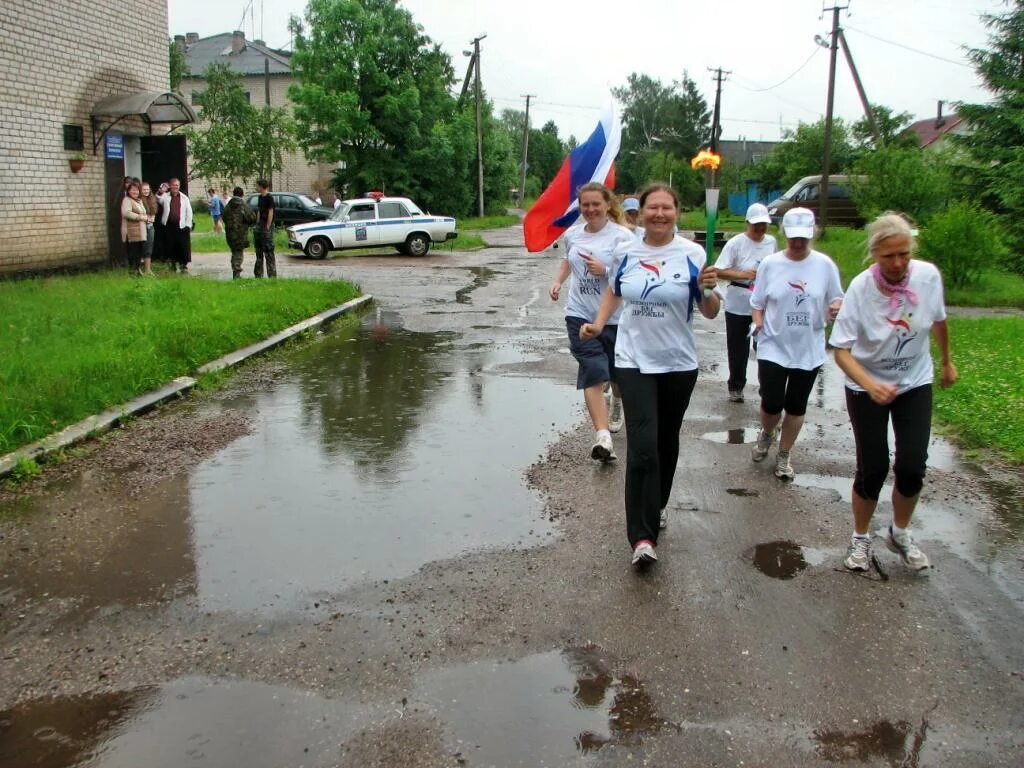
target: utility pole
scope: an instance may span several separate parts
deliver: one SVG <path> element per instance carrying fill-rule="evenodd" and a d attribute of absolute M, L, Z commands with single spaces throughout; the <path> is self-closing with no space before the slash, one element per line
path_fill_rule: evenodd
<path fill-rule="evenodd" d="M 485 215 L 483 155 L 482 138 L 482 114 L 481 109 L 482 95 L 480 65 L 480 41 L 488 36 L 484 34 L 473 39 L 474 50 L 473 55 L 475 62 L 475 87 L 476 109 L 477 150 L 478 160 L 478 214 L 481 218 Z"/>
<path fill-rule="evenodd" d="M 718 155 L 718 147 L 721 130 L 720 122 L 721 112 L 721 97 L 722 83 L 726 76 L 732 73 L 729 71 L 723 71 L 721 67 L 716 68 L 708 68 L 709 71 L 715 74 L 716 88 L 716 93 L 713 111 L 713 119 L 711 131 L 710 146 L 710 151 Z M 716 187 L 716 170 L 712 168 L 710 171 L 710 187 Z"/>
<path fill-rule="evenodd" d="M 527 173 L 529 136 L 530 125 L 529 121 L 530 99 L 536 95 L 530 94 L 525 94 L 526 104 L 523 137 L 522 161 L 519 194 L 519 205 L 522 206 L 525 196 L 525 188 Z"/>
<path fill-rule="evenodd" d="M 839 12 L 849 7 L 849 2 L 842 6 L 838 1 L 831 7 L 822 10 L 831 10 L 833 14 L 830 42 L 830 60 L 824 140 L 822 180 L 819 192 L 819 222 L 821 233 L 825 234 L 827 223 L 827 211 L 829 196 L 829 182 L 831 155 L 831 143 L 833 119 L 835 75 L 839 29 Z"/>
<path fill-rule="evenodd" d="M 871 131 L 875 144 L 876 148 L 880 146 L 880 138 L 874 114 L 867 97 L 854 62 L 843 30 L 839 27 L 838 31 L 839 41 L 841 45 L 851 73 Z"/>

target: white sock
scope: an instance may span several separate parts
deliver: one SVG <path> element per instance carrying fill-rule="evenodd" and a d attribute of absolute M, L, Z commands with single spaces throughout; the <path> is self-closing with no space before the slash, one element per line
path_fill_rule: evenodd
<path fill-rule="evenodd" d="M 901 538 L 905 536 L 907 532 L 906 528 L 901 528 L 896 525 L 893 521 L 890 526 L 892 534 L 894 538 Z"/>
<path fill-rule="evenodd" d="M 607 429 L 600 429 L 596 431 L 596 438 L 599 439 L 604 435 L 611 439 L 611 432 Z"/>
<path fill-rule="evenodd" d="M 859 539 L 866 540 L 870 540 L 870 534 L 862 534 L 854 532 L 851 539 L 854 544 Z"/>

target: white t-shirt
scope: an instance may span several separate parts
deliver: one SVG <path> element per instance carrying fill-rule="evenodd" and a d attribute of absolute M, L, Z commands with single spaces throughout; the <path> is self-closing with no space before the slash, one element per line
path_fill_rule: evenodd
<path fill-rule="evenodd" d="M 690 283 L 704 266 L 706 258 L 704 250 L 692 242 L 679 238 L 674 238 L 665 246 L 650 246 L 639 240 L 618 249 L 612 289 L 624 299 L 615 349 L 615 363 L 617 367 L 638 369 L 643 373 L 663 373 L 695 370 L 698 366 L 692 323 L 688 318 L 691 294 Z"/>
<path fill-rule="evenodd" d="M 751 308 L 764 311 L 764 325 L 758 336 L 757 357 L 787 367 L 810 371 L 824 364 L 826 357 L 824 330 L 828 320 L 828 304 L 843 297 L 838 269 L 828 256 L 812 249 L 804 259 L 794 262 L 781 251 L 762 259 L 755 280 L 755 287 L 751 300 Z"/>
<path fill-rule="evenodd" d="M 761 261 L 776 251 L 776 238 L 766 234 L 760 241 L 753 241 L 745 232 L 729 239 L 726 243 L 715 265 L 718 269 L 749 270 L 756 271 Z M 739 315 L 750 315 L 750 300 L 753 292 L 754 280 L 736 282 L 749 283 L 748 288 L 731 284 L 727 286 L 725 293 L 724 311 Z"/>
<path fill-rule="evenodd" d="M 589 233 L 583 227 L 566 232 L 564 258 L 570 265 L 571 275 L 565 310 L 566 317 L 576 317 L 591 322 L 596 318 L 610 274 L 615 252 L 620 245 L 626 245 L 634 241 L 634 235 L 629 229 L 609 220 L 597 233 Z M 584 254 L 597 259 L 606 265 L 606 276 L 597 276 L 590 273 Z M 608 321 L 611 326 L 619 322 L 618 310 Z"/>
<path fill-rule="evenodd" d="M 911 260 L 908 287 L 918 295 L 918 305 L 910 304 L 904 296 L 900 297 L 902 304 L 898 318 L 890 319 L 889 297 L 882 294 L 869 271 L 861 272 L 851 283 L 830 337 L 831 344 L 836 347 L 850 349 L 854 358 L 879 382 L 898 386 L 898 393 L 933 382 L 934 371 L 929 342 L 929 334 L 932 324 L 946 319 L 942 279 L 938 269 L 929 262 Z M 864 390 L 847 377 L 846 386 L 856 391 Z"/>

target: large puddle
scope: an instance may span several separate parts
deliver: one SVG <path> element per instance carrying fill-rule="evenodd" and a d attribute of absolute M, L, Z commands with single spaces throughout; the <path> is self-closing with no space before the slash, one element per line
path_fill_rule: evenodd
<path fill-rule="evenodd" d="M 360 581 L 408 576 L 426 563 L 485 548 L 525 547 L 548 541 L 554 527 L 542 516 L 540 499 L 526 488 L 522 475 L 556 433 L 578 422 L 581 401 L 574 389 L 544 380 L 497 374 L 523 359 L 515 351 L 499 348 L 465 350 L 456 335 L 413 333 L 398 327 L 395 316 L 372 319 L 356 331 L 335 334 L 285 357 L 288 372 L 265 390 L 221 401 L 212 410 L 240 409 L 252 417 L 251 431 L 184 475 L 169 478 L 136 498 L 112 498 L 109 490 L 83 476 L 68 496 L 87 506 L 96 505 L 96 518 L 113 520 L 108 534 L 86 534 L 64 564 L 37 557 L 38 568 L 5 573 L 0 590 L 33 598 L 64 596 L 85 604 L 135 603 L 185 592 L 195 594 L 204 609 L 270 613 L 298 609 Z M 30 522 L 42 537 L 51 517 L 60 513 L 62 493 L 42 495 Z M 112 514 L 99 514 L 105 504 Z"/>
<path fill-rule="evenodd" d="M 366 727 L 428 712 L 440 726 L 439 738 L 468 765 L 533 766 L 570 764 L 609 745 L 633 746 L 665 726 L 639 680 L 617 674 L 598 648 L 588 646 L 538 654 L 517 660 L 479 662 L 433 671 L 421 677 L 400 704 L 370 705 L 330 698 L 292 688 L 249 681 L 189 677 L 159 685 L 105 694 L 37 700 L 0 713 L 0 768 L 89 766 L 93 768 L 159 768 L 241 766 L 248 768 L 275 768 L 279 766 L 334 766 L 351 738 Z"/>

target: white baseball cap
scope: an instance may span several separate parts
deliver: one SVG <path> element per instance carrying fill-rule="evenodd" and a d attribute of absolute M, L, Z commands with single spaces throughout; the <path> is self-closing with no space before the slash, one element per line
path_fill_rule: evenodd
<path fill-rule="evenodd" d="M 753 203 L 748 208 L 746 212 L 746 222 L 753 224 L 763 223 L 770 224 L 771 220 L 767 207 L 763 204 L 759 203 Z"/>
<path fill-rule="evenodd" d="M 640 205 L 638 199 L 634 197 L 626 197 L 622 203 L 622 208 L 624 212 L 636 211 L 640 211 Z"/>
<path fill-rule="evenodd" d="M 814 235 L 815 218 L 813 212 L 807 208 L 797 207 L 791 209 L 784 214 L 782 221 L 782 226 L 784 233 L 787 238 L 803 238 L 812 239 Z"/>

